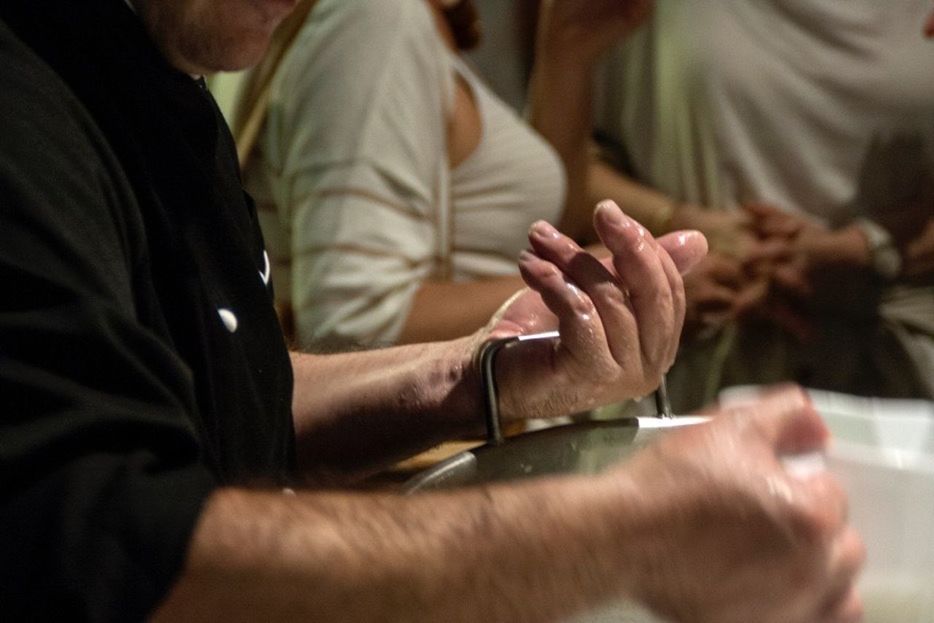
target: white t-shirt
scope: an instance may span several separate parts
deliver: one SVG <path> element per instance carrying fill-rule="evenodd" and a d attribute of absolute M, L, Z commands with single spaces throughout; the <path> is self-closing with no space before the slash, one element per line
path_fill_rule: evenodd
<path fill-rule="evenodd" d="M 860 211 L 877 209 L 882 197 L 894 192 L 898 201 L 919 190 L 918 178 L 934 178 L 934 43 L 923 38 L 921 29 L 932 4 L 927 0 L 658 0 L 653 21 L 612 54 L 606 66 L 604 102 L 598 114 L 598 128 L 625 146 L 640 179 L 678 198 L 718 208 L 731 208 L 748 201 L 765 201 L 787 210 L 802 211 L 840 225 Z"/>
<path fill-rule="evenodd" d="M 293 308 L 299 342 L 307 344 L 324 340 L 367 344 L 395 342 L 405 322 L 414 294 L 425 279 L 443 274 L 442 266 L 449 265 L 448 276 L 456 281 L 516 273 L 516 255 L 527 245 L 526 230 L 535 219 L 557 220 L 564 205 L 565 180 L 557 154 L 477 79 L 471 70 L 444 46 L 425 0 L 319 0 L 274 79 L 266 124 L 244 181 L 256 200 L 271 256 L 278 297 Z M 455 71 L 470 85 L 483 123 L 481 143 L 463 163 L 449 169 L 445 130 L 452 107 Z"/>
<path fill-rule="evenodd" d="M 837 227 L 860 215 L 883 220 L 886 211 L 914 204 L 934 207 L 934 43 L 923 38 L 922 27 L 931 9 L 930 0 L 657 0 L 653 19 L 610 55 L 599 83 L 602 89 L 596 116 L 599 130 L 625 149 L 635 177 L 679 200 L 731 210 L 746 202 L 767 202 L 786 210 L 806 213 Z M 805 378 L 846 391 L 875 391 L 866 380 L 878 381 L 881 392 L 923 391 L 934 398 L 934 288 L 897 286 L 884 293 L 878 311 L 882 328 L 851 318 L 828 318 L 828 343 L 807 351 L 759 327 L 682 354 L 679 390 L 688 397 L 681 408 L 692 408 L 713 397 L 719 384 L 778 380 L 810 366 Z M 891 382 L 880 380 L 874 369 L 891 364 Z"/>

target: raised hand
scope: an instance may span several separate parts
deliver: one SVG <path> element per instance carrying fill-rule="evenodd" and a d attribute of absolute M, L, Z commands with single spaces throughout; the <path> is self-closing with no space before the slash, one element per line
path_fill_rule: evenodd
<path fill-rule="evenodd" d="M 544 0 L 540 17 L 539 38 L 539 53 L 551 57 L 566 56 L 585 63 L 593 62 L 612 45 L 644 22 L 654 6 L 654 0 Z"/>
<path fill-rule="evenodd" d="M 561 337 L 553 342 L 527 342 L 513 345 L 501 352 L 497 375 L 501 389 L 501 410 L 505 417 L 549 417 L 652 392 L 674 360 L 684 316 L 684 293 L 681 275 L 695 265 L 706 253 L 706 241 L 698 232 L 677 232 L 656 240 L 637 222 L 622 213 L 613 202 L 602 202 L 594 213 L 594 227 L 612 256 L 600 261 L 544 221 L 533 225 L 529 237 L 532 249 L 520 257 L 520 271 L 529 288 L 506 305 L 490 325 L 490 336 L 499 337 L 559 328 Z"/>

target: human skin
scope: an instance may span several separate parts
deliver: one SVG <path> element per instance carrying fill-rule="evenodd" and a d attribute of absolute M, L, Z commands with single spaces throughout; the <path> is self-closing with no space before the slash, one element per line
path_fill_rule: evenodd
<path fill-rule="evenodd" d="M 295 6 L 298 0 L 226 0 L 222 2 L 215 0 L 130 0 L 142 18 L 151 37 L 171 64 L 180 70 L 193 75 L 205 75 L 217 72 L 242 69 L 257 63 L 267 48 L 273 31 Z"/>
<path fill-rule="evenodd" d="M 568 200 L 559 227 L 576 239 L 585 239 L 591 235 L 589 210 L 593 200 L 601 200 L 588 191 L 588 179 L 590 160 L 589 146 L 593 123 L 593 76 L 598 59 L 612 45 L 633 30 L 647 18 L 653 6 L 652 0 L 562 0 L 558 2 L 550 0 L 542 3 L 536 44 L 535 64 L 530 84 L 530 122 L 557 151 L 565 167 L 568 181 Z"/>
<path fill-rule="evenodd" d="M 153 620 L 394 621 L 557 621 L 622 596 L 639 601 L 675 622 L 839 623 L 860 620 L 862 606 L 852 583 L 865 555 L 862 544 L 845 520 L 845 495 L 826 473 L 798 480 L 781 467 L 780 456 L 820 448 L 827 432 L 800 390 L 784 390 L 748 407 L 755 413 L 722 413 L 710 424 L 673 433 L 631 460 L 598 477 L 569 476 L 410 497 L 311 492 L 294 495 L 224 490 L 212 496 L 196 530 L 184 574 Z"/>
<path fill-rule="evenodd" d="M 589 192 L 591 197 L 611 197 L 619 203 L 625 211 L 657 233 L 663 233 L 672 229 L 698 229 L 708 237 L 711 253 L 685 279 L 687 310 L 684 337 L 690 338 L 721 327 L 728 322 L 753 312 L 760 307 L 768 291 L 768 281 L 776 261 L 789 253 L 789 233 L 783 230 L 757 233 L 754 218 L 743 211 L 721 211 L 678 202 L 657 190 L 633 180 L 592 155 L 589 167 Z"/>
<path fill-rule="evenodd" d="M 273 491 L 220 489 L 209 497 L 194 533 L 183 572 L 155 618 L 159 620 L 474 621 L 554 621 L 612 597 L 627 595 L 683 621 L 745 621 L 753 610 L 758 621 L 851 621 L 861 609 L 851 585 L 863 551 L 844 521 L 844 497 L 827 475 L 799 482 L 785 474 L 777 455 L 820 448 L 827 434 L 801 392 L 790 391 L 759 403 L 757 413 L 731 414 L 706 427 L 677 434 L 625 466 L 598 477 L 572 477 L 415 498 L 308 491 L 292 496 Z M 477 345 L 488 338 L 558 328 L 562 338 L 550 344 L 528 343 L 504 351 L 499 378 L 505 418 L 560 414 L 571 408 L 642 393 L 655 385 L 674 357 L 684 310 L 680 271 L 689 270 L 706 252 L 706 241 L 696 233 L 677 233 L 658 240 L 609 203 L 595 211 L 594 226 L 612 256 L 598 261 L 544 222 L 530 231 L 530 250 L 519 261 L 528 289 L 511 301 L 483 331 L 463 340 L 331 357 L 296 357 L 295 415 L 300 454 L 309 449 L 310 438 L 365 430 L 377 445 L 388 424 L 408 427 L 423 443 L 443 432 L 473 429 L 480 395 L 471 363 Z M 223 33 L 223 23 L 174 20 L 184 31 L 159 40 L 169 60 L 189 53 L 174 43 Z M 163 0 L 164 23 L 207 0 Z M 173 61 L 180 69 L 201 68 L 204 58 Z M 723 577 L 705 572 L 713 561 Z"/>
<path fill-rule="evenodd" d="M 706 248 L 703 239 L 696 233 L 676 233 L 658 240 L 608 202 L 595 211 L 595 227 L 613 255 L 599 261 L 543 221 L 530 229 L 530 252 L 523 254 L 518 266 L 530 288 L 513 298 L 482 331 L 457 340 L 338 355 L 294 355 L 296 382 L 293 408 L 298 443 L 306 469 L 331 474 L 367 470 L 450 438 L 479 432 L 482 405 L 473 360 L 481 342 L 489 339 L 561 329 L 561 341 L 529 342 L 505 349 L 498 363 L 501 413 L 505 420 L 559 416 L 651 392 L 673 361 L 684 312 L 680 274 L 698 262 Z"/>
<path fill-rule="evenodd" d="M 599 0 L 563 0 L 554 12 L 549 2 L 541 28 L 532 84 L 531 124 L 557 150 L 565 170 L 567 182 L 566 201 L 559 227 L 576 239 L 591 235 L 590 218 L 591 203 L 587 195 L 588 146 L 591 123 L 584 111 L 590 111 L 592 68 L 600 54 L 644 19 L 651 3 L 644 0 Z M 402 344 L 460 337 L 481 327 L 495 310 L 524 284 L 517 276 L 461 282 L 427 280 L 418 288 L 398 342 Z M 452 168 L 464 161 L 478 145 L 482 134 L 482 121 L 469 87 L 462 79 L 455 79 L 454 102 L 448 124 L 448 161 Z M 455 38 L 441 11 L 452 3 L 446 0 L 426 0 L 434 12 L 439 33 L 450 49 L 456 52 Z M 463 301 L 458 305 L 450 305 L 451 300 Z"/>

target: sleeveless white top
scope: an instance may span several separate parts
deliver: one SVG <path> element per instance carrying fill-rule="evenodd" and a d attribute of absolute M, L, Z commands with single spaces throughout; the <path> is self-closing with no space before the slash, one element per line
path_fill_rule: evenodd
<path fill-rule="evenodd" d="M 470 68 L 443 44 L 425 0 L 319 0 L 274 79 L 266 126 L 245 176 L 245 186 L 256 199 L 273 266 L 277 298 L 293 307 L 299 341 L 305 345 L 323 340 L 367 344 L 395 342 L 402 329 L 415 293 L 424 280 L 442 275 L 458 281 L 517 273 L 516 256 L 527 244 L 527 228 L 535 219 L 558 220 L 563 209 L 566 181 L 558 155 L 482 83 Z M 452 108 L 455 71 L 468 83 L 482 118 L 482 139 L 473 153 L 452 171 L 448 165 L 446 126 Z"/>

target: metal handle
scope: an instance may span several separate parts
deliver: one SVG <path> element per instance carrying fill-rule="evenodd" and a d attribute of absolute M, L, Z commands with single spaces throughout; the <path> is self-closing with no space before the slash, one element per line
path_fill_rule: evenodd
<path fill-rule="evenodd" d="M 666 378 L 663 374 L 659 386 L 655 392 L 655 399 L 657 416 L 661 418 L 672 418 L 673 416 L 669 396 L 667 389 Z"/>
<path fill-rule="evenodd" d="M 500 445 L 504 440 L 499 412 L 498 395 L 495 374 L 495 360 L 497 355 L 503 348 L 512 343 L 546 339 L 553 339 L 559 337 L 559 331 L 550 331 L 536 334 L 515 336 L 491 341 L 484 344 L 478 355 L 478 363 L 480 370 L 481 385 L 485 409 L 485 419 L 488 442 L 493 445 Z M 663 374 L 659 387 L 655 393 L 656 408 L 658 417 L 663 418 L 673 418 L 665 377 Z"/>
<path fill-rule="evenodd" d="M 545 339 L 551 339 L 559 337 L 558 331 L 551 331 L 536 334 L 515 336 L 491 341 L 484 344 L 479 353 L 478 359 L 485 410 L 485 417 L 488 442 L 494 445 L 501 444 L 504 440 L 499 414 L 498 393 L 495 376 L 495 359 L 500 350 L 511 343 Z"/>

